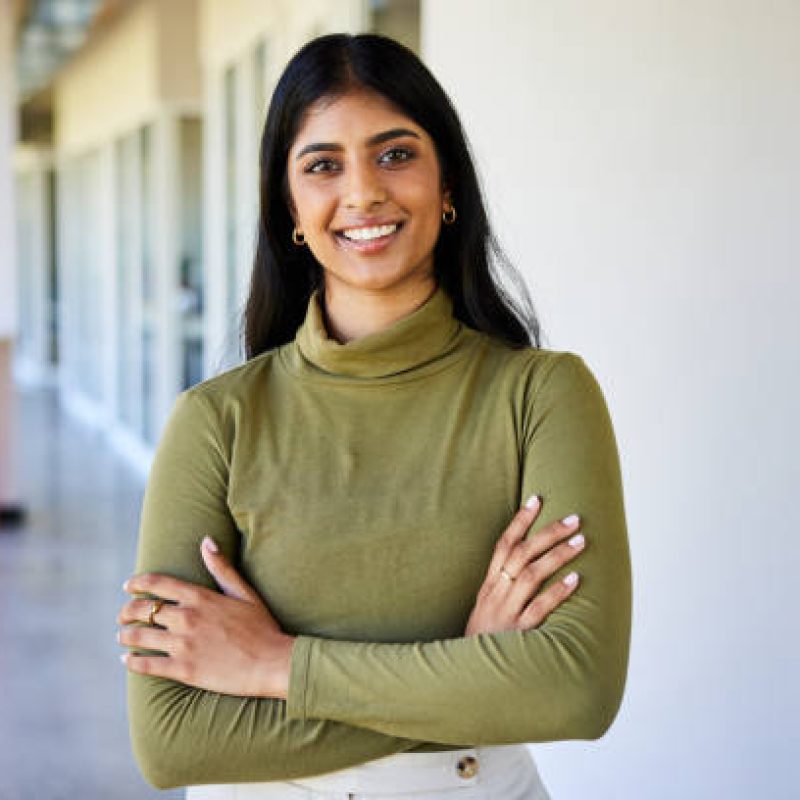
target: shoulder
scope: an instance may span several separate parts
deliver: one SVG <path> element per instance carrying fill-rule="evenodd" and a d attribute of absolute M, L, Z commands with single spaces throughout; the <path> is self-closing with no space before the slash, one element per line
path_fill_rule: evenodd
<path fill-rule="evenodd" d="M 482 353 L 491 370 L 509 379 L 512 384 L 524 386 L 527 392 L 536 392 L 549 386 L 566 385 L 574 385 L 594 378 L 594 374 L 581 354 L 571 351 L 529 346 L 516 348 L 501 340 L 478 332 Z"/>
<path fill-rule="evenodd" d="M 484 364 L 484 377 L 496 399 L 506 398 L 513 408 L 521 431 L 530 432 L 543 420 L 555 416 L 576 421 L 593 417 L 606 417 L 609 411 L 598 379 L 582 354 L 573 351 L 531 347 L 515 348 L 499 339 L 480 334 L 480 357 Z"/>
<path fill-rule="evenodd" d="M 267 383 L 272 381 L 272 376 L 276 367 L 278 347 L 250 359 L 244 363 L 231 368 L 197 383 L 181 392 L 181 397 L 186 397 L 190 402 L 194 401 L 221 410 L 229 406 L 249 401 L 255 395 L 263 391 Z"/>
<path fill-rule="evenodd" d="M 268 389 L 273 385 L 279 348 L 275 348 L 234 367 L 195 384 L 181 391 L 175 399 L 171 416 L 173 420 L 192 426 L 205 428 L 226 440 L 232 439 L 247 414 L 251 411 L 269 394 Z"/>

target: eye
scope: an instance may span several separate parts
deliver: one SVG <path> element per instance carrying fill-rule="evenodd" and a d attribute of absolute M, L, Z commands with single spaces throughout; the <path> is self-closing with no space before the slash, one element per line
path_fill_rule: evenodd
<path fill-rule="evenodd" d="M 400 156 L 389 159 L 389 162 L 396 162 L 397 163 L 407 161 L 414 157 L 414 153 L 410 149 L 403 147 L 394 147 L 382 154 L 382 158 L 390 155 L 391 153 Z"/>
<path fill-rule="evenodd" d="M 305 168 L 304 172 L 308 173 L 312 173 L 316 174 L 331 171 L 328 169 L 318 169 L 317 167 L 321 165 L 332 164 L 336 164 L 333 160 L 326 158 L 322 158 L 314 161 Z"/>

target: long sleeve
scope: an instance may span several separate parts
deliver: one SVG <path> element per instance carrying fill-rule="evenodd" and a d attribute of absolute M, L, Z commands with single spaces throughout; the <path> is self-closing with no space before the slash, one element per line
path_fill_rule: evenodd
<path fill-rule="evenodd" d="M 210 692 L 165 679 L 128 672 L 128 707 L 132 747 L 143 775 L 154 787 L 165 788 L 202 783 L 283 780 L 335 770 L 413 748 L 418 742 L 333 721 L 287 719 L 285 700 L 237 697 Z M 236 564 L 240 537 L 226 503 L 229 461 L 214 408 L 199 391 L 189 389 L 178 396 L 158 446 L 146 486 L 141 515 L 136 572 L 160 572 L 215 589 L 214 583 L 203 564 L 198 550 L 203 536 L 210 533 Z"/>
<path fill-rule="evenodd" d="M 476 745 L 598 738 L 609 728 L 620 707 L 626 680 L 631 622 L 631 569 L 617 445 L 606 403 L 595 377 L 579 355 L 561 351 L 528 378 L 523 425 L 521 498 L 538 492 L 544 503 L 531 535 L 550 522 L 575 512 L 581 515 L 587 548 L 546 582 L 546 587 L 574 568 L 582 575 L 578 589 L 536 629 L 405 643 L 342 641 L 316 636 L 298 636 L 293 654 L 287 708 L 288 718 L 300 721 L 322 719 L 351 724 L 393 736 L 418 738 L 439 743 L 472 742 Z"/>

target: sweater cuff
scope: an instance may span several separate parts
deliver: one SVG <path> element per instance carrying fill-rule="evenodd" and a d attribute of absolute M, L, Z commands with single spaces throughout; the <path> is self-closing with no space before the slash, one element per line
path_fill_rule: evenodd
<path fill-rule="evenodd" d="M 286 715 L 288 720 L 306 720 L 306 700 L 308 688 L 309 672 L 309 667 L 313 637 L 297 635 L 292 650 L 290 665 L 289 681 L 286 702 Z"/>

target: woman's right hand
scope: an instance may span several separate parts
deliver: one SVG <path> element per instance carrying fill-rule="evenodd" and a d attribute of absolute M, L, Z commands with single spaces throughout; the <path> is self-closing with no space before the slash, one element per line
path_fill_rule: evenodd
<path fill-rule="evenodd" d="M 575 518 L 553 522 L 525 539 L 526 534 L 539 512 L 541 503 L 537 497 L 530 508 L 527 503 L 517 513 L 498 541 L 484 581 L 467 624 L 465 636 L 515 629 L 523 630 L 536 627 L 575 590 L 578 584 L 577 572 L 573 584 L 558 581 L 539 594 L 539 588 L 545 580 L 582 551 L 585 544 L 582 536 L 573 536 L 581 523 L 576 515 L 569 515 Z M 503 569 L 512 576 L 512 580 L 502 574 Z"/>

